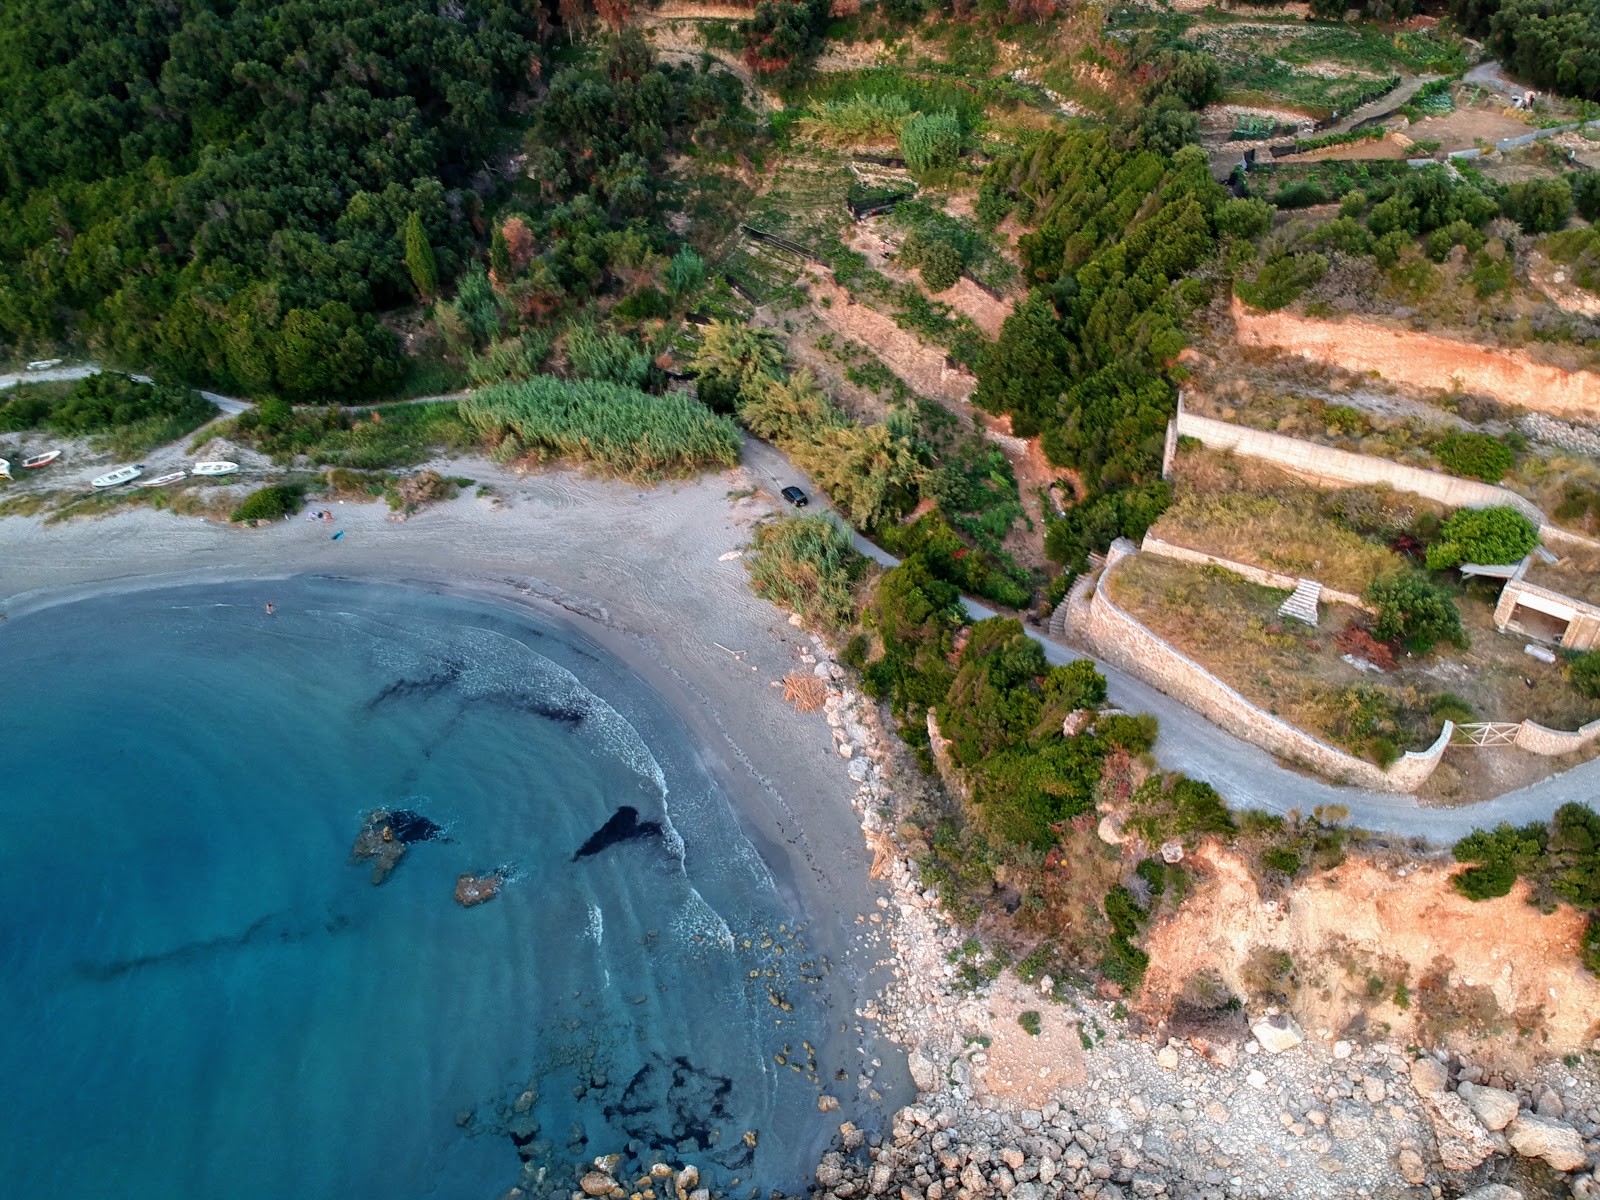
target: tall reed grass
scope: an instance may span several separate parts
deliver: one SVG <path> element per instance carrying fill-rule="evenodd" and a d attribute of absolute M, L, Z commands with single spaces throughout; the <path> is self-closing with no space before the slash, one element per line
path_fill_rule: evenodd
<path fill-rule="evenodd" d="M 715 414 L 680 392 L 657 397 L 622 385 L 597 381 L 568 381 L 549 376 L 537 376 L 522 382 L 500 384 L 478 392 L 461 402 L 461 413 L 466 422 L 491 443 L 496 458 L 503 461 L 532 454 L 542 458 L 568 458 L 594 464 L 604 470 L 630 478 L 647 479 L 690 475 L 709 468 L 737 465 L 742 437 L 731 419 Z"/>

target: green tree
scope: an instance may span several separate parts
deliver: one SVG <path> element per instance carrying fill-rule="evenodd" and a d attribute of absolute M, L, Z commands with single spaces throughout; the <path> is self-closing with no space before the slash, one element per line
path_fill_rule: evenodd
<path fill-rule="evenodd" d="M 936 294 L 952 287 L 960 278 L 964 264 L 960 252 L 955 247 L 944 241 L 936 241 L 928 245 L 921 256 L 920 273 L 927 290 Z"/>
<path fill-rule="evenodd" d="M 1378 579 L 1368 586 L 1365 596 L 1378 610 L 1372 633 L 1380 640 L 1400 640 L 1414 653 L 1427 654 L 1442 640 L 1464 648 L 1468 642 L 1455 603 L 1446 592 L 1417 575 L 1397 575 Z"/>
<path fill-rule="evenodd" d="M 407 217 L 404 234 L 405 264 L 418 296 L 424 300 L 432 299 L 438 293 L 438 273 L 435 255 L 424 228 L 420 213 L 413 209 Z"/>
<path fill-rule="evenodd" d="M 1571 216 L 1573 209 L 1572 190 L 1563 178 L 1529 180 L 1513 183 L 1507 188 L 1503 209 L 1505 215 L 1518 222 L 1526 234 L 1547 233 L 1564 228 Z"/>

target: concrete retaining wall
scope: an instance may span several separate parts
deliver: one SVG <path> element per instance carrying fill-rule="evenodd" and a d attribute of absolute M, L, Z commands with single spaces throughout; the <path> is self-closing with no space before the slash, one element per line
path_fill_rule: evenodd
<path fill-rule="evenodd" d="M 1275 755 L 1301 763 L 1333 779 L 1386 792 L 1407 793 L 1416 791 L 1435 771 L 1454 729 L 1448 721 L 1438 740 L 1426 751 L 1408 753 L 1386 770 L 1330 746 L 1261 709 L 1122 610 L 1108 596 L 1105 582 L 1120 560 L 1139 551 L 1125 539 L 1117 539 L 1091 597 L 1083 632 L 1100 656 L 1195 709 L 1217 725 Z"/>
<path fill-rule="evenodd" d="M 1218 566 L 1263 586 L 1292 591 L 1298 585 L 1299 577 L 1276 572 L 1216 556 L 1171 543 L 1147 533 L 1140 546 L 1141 551 L 1161 557 L 1202 565 Z M 1356 595 L 1324 587 L 1320 594 L 1323 601 L 1348 605 L 1373 613 L 1375 608 Z"/>

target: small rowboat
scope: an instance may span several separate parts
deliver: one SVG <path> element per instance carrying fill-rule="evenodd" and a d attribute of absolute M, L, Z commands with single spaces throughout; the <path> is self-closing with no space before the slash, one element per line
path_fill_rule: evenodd
<path fill-rule="evenodd" d="M 139 477 L 142 473 L 142 464 L 122 467 L 91 480 L 93 487 L 100 488 L 115 487 Z"/>
<path fill-rule="evenodd" d="M 165 486 L 179 481 L 187 477 L 187 472 L 182 470 L 167 473 L 147 481 L 141 486 L 151 488 Z"/>
<path fill-rule="evenodd" d="M 239 470 L 238 463 L 226 461 L 203 461 L 196 463 L 192 469 L 192 473 L 197 476 L 217 476 L 231 474 Z"/>
<path fill-rule="evenodd" d="M 31 456 L 22 460 L 20 466 L 24 469 L 36 469 L 44 467 L 59 459 L 62 453 L 59 449 Z"/>

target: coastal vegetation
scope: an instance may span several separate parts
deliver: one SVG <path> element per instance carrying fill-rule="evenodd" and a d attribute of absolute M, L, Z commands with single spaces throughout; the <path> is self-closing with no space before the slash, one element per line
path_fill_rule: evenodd
<path fill-rule="evenodd" d="M 0 432 L 22 432 L 41 428 L 68 437 L 86 437 L 119 459 L 127 460 L 155 447 L 177 440 L 217 415 L 218 409 L 194 390 L 179 386 L 138 381 L 122 373 L 103 372 L 69 384 L 22 385 L 0 394 Z"/>
<path fill-rule="evenodd" d="M 735 424 L 680 392 L 654 396 L 622 384 L 599 381 L 571 381 L 539 375 L 523 382 L 499 384 L 477 391 L 461 403 L 462 418 L 484 438 L 496 460 L 564 459 L 593 465 L 607 472 L 640 480 L 693 474 L 708 468 L 734 466 L 740 459 L 740 436 Z"/>

